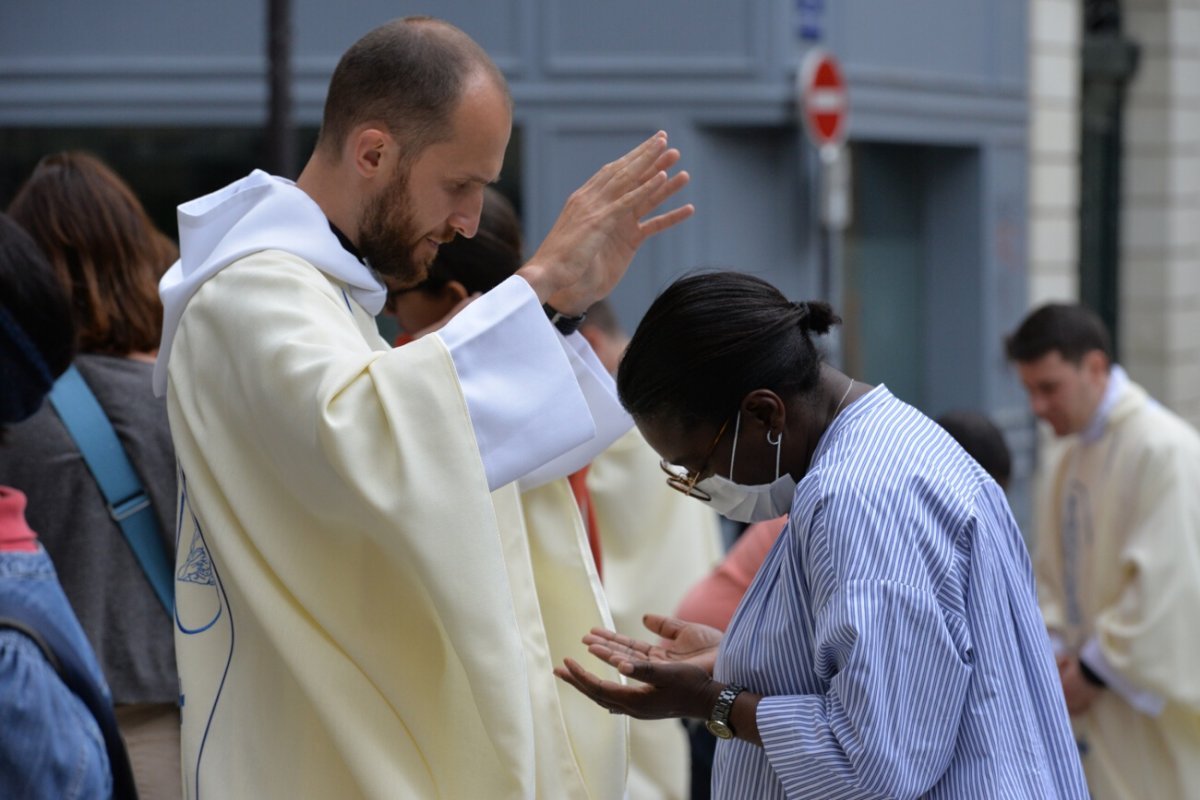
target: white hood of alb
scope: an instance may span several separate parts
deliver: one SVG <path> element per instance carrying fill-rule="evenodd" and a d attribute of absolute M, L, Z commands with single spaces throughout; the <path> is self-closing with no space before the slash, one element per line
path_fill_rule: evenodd
<path fill-rule="evenodd" d="M 161 396 L 166 391 L 168 362 L 174 336 L 187 304 L 202 284 L 226 266 L 250 254 L 269 249 L 282 250 L 301 257 L 332 278 L 345 284 L 353 299 L 373 315 L 382 311 L 387 291 L 371 270 L 341 246 L 319 206 L 291 181 L 256 170 L 249 175 L 217 191 L 177 207 L 181 257 L 160 280 L 159 289 L 164 308 L 163 333 L 154 373 L 154 391 Z"/>

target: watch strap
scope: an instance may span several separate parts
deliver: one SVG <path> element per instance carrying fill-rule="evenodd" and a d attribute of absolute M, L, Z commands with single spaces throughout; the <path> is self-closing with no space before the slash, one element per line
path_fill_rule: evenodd
<path fill-rule="evenodd" d="M 548 318 L 558 331 L 565 336 L 570 334 L 576 332 L 586 319 L 586 312 L 575 316 L 567 315 L 554 308 L 549 304 L 545 303 L 543 308 Z"/>
<path fill-rule="evenodd" d="M 745 691 L 744 687 L 734 684 L 729 684 L 719 693 L 710 716 L 710 722 L 726 727 L 732 732 L 732 728 L 729 723 L 729 716 L 732 706 L 738 695 Z"/>

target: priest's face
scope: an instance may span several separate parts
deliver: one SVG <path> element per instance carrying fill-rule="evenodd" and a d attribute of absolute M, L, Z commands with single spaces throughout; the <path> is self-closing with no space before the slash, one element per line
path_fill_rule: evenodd
<path fill-rule="evenodd" d="M 360 226 L 358 246 L 373 268 L 402 287 L 414 286 L 426 277 L 440 245 L 460 235 L 470 238 L 476 233 L 482 208 L 484 187 L 498 178 L 511 130 L 511 115 L 507 93 L 482 74 L 468 79 L 453 115 L 450 138 L 425 147 L 415 157 L 401 161 L 390 183 L 366 202 Z"/>
<path fill-rule="evenodd" d="M 397 168 L 396 175 L 381 193 L 368 202 L 360 229 L 359 248 L 374 270 L 405 285 L 418 282 L 427 272 L 432 256 L 423 262 L 417 260 L 425 257 L 425 253 L 418 254 L 417 244 L 421 238 L 417 232 L 408 185 L 408 164 L 400 163 Z"/>
<path fill-rule="evenodd" d="M 1017 362 L 1017 371 L 1029 397 L 1031 409 L 1035 416 L 1051 425 L 1056 435 L 1061 437 L 1081 432 L 1089 424 L 1101 401 L 1107 385 L 1109 368 L 1107 357 L 1101 351 L 1092 351 L 1083 356 L 1078 364 L 1066 359 L 1056 349 L 1033 361 Z"/>

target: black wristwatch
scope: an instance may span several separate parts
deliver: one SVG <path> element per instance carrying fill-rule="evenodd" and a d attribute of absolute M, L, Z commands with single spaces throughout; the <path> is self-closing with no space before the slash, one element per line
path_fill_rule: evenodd
<path fill-rule="evenodd" d="M 709 719 L 705 724 L 710 733 L 721 739 L 732 739 L 735 734 L 729 723 L 729 715 L 734 701 L 738 695 L 745 691 L 744 687 L 729 683 L 719 694 L 715 703 Z"/>
<path fill-rule="evenodd" d="M 586 319 L 586 312 L 576 316 L 569 316 L 559 311 L 547 303 L 542 306 L 547 316 L 556 329 L 565 336 L 570 334 L 576 332 Z"/>

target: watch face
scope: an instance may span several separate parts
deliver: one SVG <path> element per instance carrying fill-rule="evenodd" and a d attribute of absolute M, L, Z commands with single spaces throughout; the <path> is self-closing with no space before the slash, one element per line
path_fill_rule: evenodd
<path fill-rule="evenodd" d="M 733 732 L 726 722 L 715 720 L 707 720 L 706 726 L 710 733 L 721 739 L 729 739 L 733 738 Z"/>

